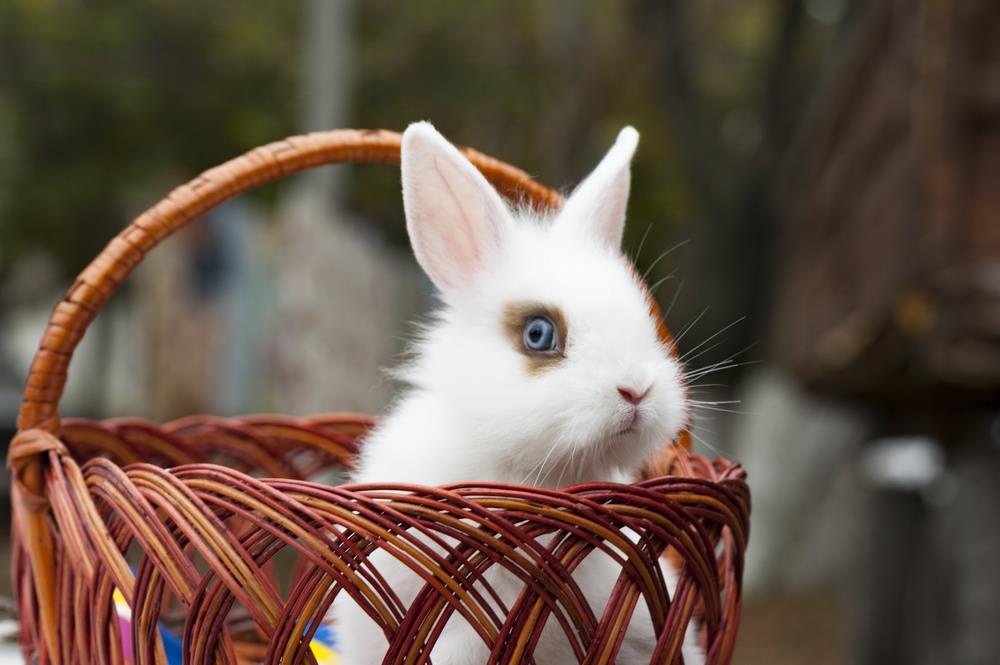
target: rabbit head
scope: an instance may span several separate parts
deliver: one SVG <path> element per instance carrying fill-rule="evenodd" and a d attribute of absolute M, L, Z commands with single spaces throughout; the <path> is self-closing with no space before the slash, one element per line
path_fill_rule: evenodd
<path fill-rule="evenodd" d="M 651 312 L 650 297 L 633 266 L 620 250 L 630 183 L 630 162 L 638 142 L 638 132 L 627 126 L 595 170 L 571 194 L 561 209 L 548 216 L 509 207 L 478 170 L 428 123 L 414 123 L 402 136 L 402 179 L 407 228 L 417 261 L 439 290 L 442 304 L 416 345 L 412 362 L 400 371 L 404 381 L 446 404 L 459 435 L 445 455 L 474 455 L 480 463 L 495 464 L 518 483 L 551 486 L 606 479 L 638 470 L 659 448 L 676 438 L 686 423 L 688 411 L 681 368 L 671 343 L 658 334 L 659 321 Z"/>

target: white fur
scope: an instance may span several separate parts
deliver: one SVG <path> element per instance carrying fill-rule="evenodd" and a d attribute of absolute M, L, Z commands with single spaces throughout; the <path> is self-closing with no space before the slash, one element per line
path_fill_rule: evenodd
<path fill-rule="evenodd" d="M 399 371 L 411 387 L 365 442 L 355 481 L 437 485 L 467 481 L 498 482 L 553 488 L 589 481 L 629 480 L 657 448 L 676 437 L 684 424 L 687 410 L 679 364 L 660 341 L 643 292 L 620 249 L 629 187 L 629 165 L 639 134 L 627 126 L 604 159 L 551 220 L 510 210 L 471 163 L 427 123 L 415 123 L 404 132 L 402 148 L 403 193 L 409 234 L 418 261 L 441 292 L 443 305 L 416 345 L 412 362 Z M 531 374 L 525 357 L 506 334 L 502 320 L 506 304 L 539 303 L 560 308 L 568 325 L 564 358 L 556 365 Z M 342 593 L 335 606 L 345 665 L 381 663 L 387 641 L 372 621 Z M 489 649 L 457 613 L 453 616 L 431 652 L 434 665 L 472 665 L 486 662 Z M 609 556 L 595 551 L 573 575 L 597 615 L 601 615 L 620 568 Z M 655 641 L 648 612 L 640 599 L 617 662 L 626 664 L 648 662 Z M 381 549 L 371 557 L 406 606 L 424 584 L 414 573 Z M 539 665 L 577 662 L 555 620 L 550 618 L 535 653 Z M 508 606 L 515 601 L 523 585 L 497 566 L 487 576 Z M 632 408 L 618 392 L 620 386 L 646 395 L 639 406 L 636 427 L 625 434 Z M 691 630 L 683 648 L 687 665 L 704 662 Z"/>

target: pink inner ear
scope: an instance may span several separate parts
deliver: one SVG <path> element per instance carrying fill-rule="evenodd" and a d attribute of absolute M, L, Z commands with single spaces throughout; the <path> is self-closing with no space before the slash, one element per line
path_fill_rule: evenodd
<path fill-rule="evenodd" d="M 493 188 L 458 151 L 448 144 L 438 145 L 433 140 L 416 144 L 404 164 L 404 199 L 407 215 L 407 224 L 416 258 L 433 282 L 442 290 L 460 287 L 470 282 L 499 248 L 502 226 L 506 221 L 503 203 Z"/>
<path fill-rule="evenodd" d="M 489 231 L 485 211 L 480 215 L 473 214 L 476 207 L 483 209 L 481 197 L 476 196 L 475 191 L 461 191 L 470 189 L 475 190 L 475 183 L 467 182 L 466 174 L 452 168 L 449 174 L 447 165 L 443 167 L 440 159 L 434 158 L 433 167 L 441 182 L 447 198 L 452 202 L 455 212 L 454 232 L 448 234 L 447 229 L 441 236 L 452 251 L 447 253 L 454 257 L 455 269 L 470 276 L 481 263 L 481 255 L 477 243 L 493 236 Z M 462 187 L 463 180 L 472 187 Z M 475 217 L 482 217 L 481 221 L 477 224 Z"/>
<path fill-rule="evenodd" d="M 428 233 L 425 237 L 414 238 L 414 250 L 423 268 L 430 278 L 442 289 L 458 287 L 470 280 L 476 273 L 481 263 L 480 255 L 471 237 L 471 233 L 467 220 L 441 229 L 441 233 Z M 425 228 L 433 227 L 441 220 L 432 218 L 423 224 Z"/>

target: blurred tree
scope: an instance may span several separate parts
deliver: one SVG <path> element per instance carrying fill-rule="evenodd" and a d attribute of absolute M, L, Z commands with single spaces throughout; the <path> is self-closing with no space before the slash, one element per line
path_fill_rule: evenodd
<path fill-rule="evenodd" d="M 351 113 L 356 126 L 400 129 L 415 119 L 428 118 L 454 141 L 475 146 L 521 166 L 551 185 L 562 186 L 579 181 L 600 157 L 622 124 L 635 124 L 644 136 L 636 159 L 627 246 L 654 283 L 666 279 L 658 297 L 666 304 L 680 293 L 669 323 L 678 330 L 708 305 L 710 309 L 682 345 L 690 347 L 742 315 L 762 310 L 771 233 L 767 191 L 814 76 L 839 33 L 852 2 L 845 0 L 578 1 L 469 3 L 441 0 L 412 3 L 372 0 L 358 4 Z M 298 88 L 302 4 L 281 2 L 145 3 L 138 5 L 84 5 L 8 0 L 0 9 L 0 151 L 0 244 L 7 255 L 40 246 L 56 253 L 66 273 L 72 275 L 153 192 L 254 146 L 292 133 L 303 115 Z M 356 167 L 348 192 L 350 207 L 381 221 L 393 242 L 405 244 L 397 176 L 391 169 Z M 754 324 L 724 334 L 722 346 L 702 358 L 726 357 L 761 335 Z M 691 246 L 658 262 L 661 252 L 685 239 Z M 669 277 L 675 273 L 691 284 L 685 293 Z"/>
<path fill-rule="evenodd" d="M 783 159 L 790 148 L 796 127 L 807 108 L 813 86 L 854 12 L 848 0 L 804 1 L 800 0 L 766 0 L 694 2 L 679 0 L 642 0 L 634 5 L 632 18 L 636 34 L 642 35 L 652 67 L 652 88 L 676 143 L 699 223 L 692 225 L 694 261 L 684 270 L 699 286 L 695 303 L 681 302 L 681 310 L 688 319 L 704 308 L 701 328 L 711 334 L 745 315 L 749 320 L 718 340 L 721 357 L 736 356 L 765 335 L 770 288 L 769 281 L 777 222 L 771 199 Z"/>
<path fill-rule="evenodd" d="M 0 4 L 0 188 L 0 266 L 9 264 L 9 258 L 38 247 L 54 254 L 68 277 L 80 269 L 130 216 L 150 201 L 149 194 L 254 146 L 288 134 L 296 124 L 299 5 L 275 0 L 250 4 L 229 0 L 215 2 L 77 3 L 8 0 Z"/>
<path fill-rule="evenodd" d="M 629 225 L 625 245 L 644 269 L 652 265 L 663 250 L 690 235 L 691 199 L 674 141 L 664 121 L 644 45 L 636 38 L 628 11 L 630 4 L 571 0 L 462 3 L 443 0 L 405 4 L 376 0 L 359 4 L 359 56 L 355 105 L 359 125 L 400 128 L 417 119 L 430 119 L 452 141 L 477 147 L 523 168 L 547 184 L 564 188 L 581 180 L 602 156 L 623 124 L 637 125 L 643 136 L 634 167 Z M 382 168 L 357 167 L 355 185 L 348 190 L 354 205 L 387 222 L 387 229 L 397 243 L 405 243 L 397 174 Z M 677 255 L 656 265 L 649 277 L 652 283 L 666 277 L 677 264 Z M 675 292 L 669 280 L 660 293 L 667 302 Z"/>
<path fill-rule="evenodd" d="M 714 0 L 707 2 L 640 0 L 624 3 L 585 1 L 456 3 L 445 0 L 404 4 L 375 0 L 359 7 L 360 57 L 356 106 L 361 125 L 400 127 L 417 118 L 429 118 L 455 142 L 474 145 L 523 167 L 547 183 L 562 186 L 580 180 L 602 154 L 622 124 L 633 123 L 644 134 L 635 165 L 626 248 L 642 249 L 637 259 L 653 284 L 676 273 L 692 285 L 679 295 L 669 322 L 678 330 L 709 306 L 692 334 L 680 344 L 689 348 L 743 315 L 756 316 L 746 325 L 727 331 L 707 358 L 727 358 L 762 337 L 760 312 L 766 309 L 767 267 L 772 249 L 773 215 L 768 200 L 776 174 L 817 75 L 853 13 L 849 0 Z M 358 187 L 351 189 L 357 206 L 377 212 L 400 242 L 404 240 L 395 173 L 362 168 Z M 677 293 L 678 283 L 668 281 L 657 296 L 668 305 Z M 663 251 L 687 239 L 692 246 L 657 262 Z"/>

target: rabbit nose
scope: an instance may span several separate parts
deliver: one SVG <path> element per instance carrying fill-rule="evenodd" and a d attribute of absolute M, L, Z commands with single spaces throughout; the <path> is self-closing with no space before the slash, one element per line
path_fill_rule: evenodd
<path fill-rule="evenodd" d="M 648 388 L 641 392 L 635 389 L 621 386 L 617 388 L 619 394 L 630 404 L 637 405 L 648 395 L 650 389 Z"/>

